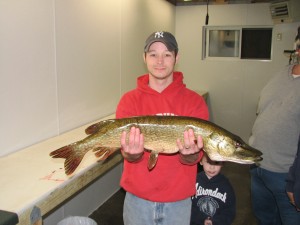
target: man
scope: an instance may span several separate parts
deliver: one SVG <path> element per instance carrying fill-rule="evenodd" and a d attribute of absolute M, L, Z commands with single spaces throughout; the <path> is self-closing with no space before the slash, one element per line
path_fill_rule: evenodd
<path fill-rule="evenodd" d="M 201 157 L 200 150 L 203 146 L 201 136 L 195 138 L 192 130 L 185 131 L 183 135 L 184 143 L 177 139 L 177 145 L 180 150 L 178 154 L 170 155 L 166 155 L 160 154 L 156 166 L 152 170 L 148 170 L 147 165 L 150 152 L 144 151 L 143 135 L 138 128 L 133 127 L 127 135 L 124 131 L 121 138 L 122 154 L 124 157 L 124 169 L 121 180 L 121 185 L 126 191 L 123 216 L 125 225 L 131 225 L 152 224 L 159 223 L 163 225 L 178 225 L 189 224 L 190 220 L 191 206 L 191 201 L 190 197 L 195 194 L 195 182 L 197 170 L 197 164 Z M 174 36 L 168 32 L 154 32 L 148 38 L 145 43 L 144 52 L 144 61 L 148 69 L 148 73 L 137 78 L 137 88 L 124 94 L 117 107 L 116 116 L 118 118 L 147 115 L 174 115 L 198 117 L 204 119 L 208 119 L 208 109 L 203 98 L 193 91 L 187 89 L 183 81 L 183 74 L 180 72 L 175 72 L 174 68 L 178 60 L 178 45 Z M 129 141 L 125 142 L 128 135 Z"/>
<path fill-rule="evenodd" d="M 292 165 L 296 155 L 300 130 L 300 65 L 289 65 L 272 78 L 262 91 L 258 107 L 257 118 L 254 124 L 249 142 L 254 147 L 263 152 L 263 160 L 259 167 L 251 168 L 251 190 L 253 209 L 259 225 L 285 225 L 300 224 L 300 213 L 296 211 L 294 207 L 290 202 L 286 192 L 286 180 L 290 166 Z"/>

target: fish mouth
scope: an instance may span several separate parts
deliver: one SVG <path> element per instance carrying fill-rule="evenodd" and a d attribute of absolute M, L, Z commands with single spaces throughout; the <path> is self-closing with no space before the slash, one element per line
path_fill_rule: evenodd
<path fill-rule="evenodd" d="M 249 146 L 249 149 L 247 145 L 247 148 L 240 147 L 236 149 L 233 153 L 229 154 L 213 153 L 212 152 L 208 153 L 210 159 L 216 161 L 228 161 L 241 164 L 252 164 L 257 163 L 263 160 L 262 156 L 262 152 Z"/>
<path fill-rule="evenodd" d="M 246 148 L 243 147 L 237 148 L 233 155 L 230 156 L 232 157 L 229 157 L 228 161 L 230 161 L 243 164 L 250 164 L 257 163 L 263 160 L 262 156 L 262 152 L 249 146 L 246 146 Z"/>
<path fill-rule="evenodd" d="M 243 159 L 238 156 L 233 157 L 231 156 L 220 156 L 222 157 L 213 155 L 208 157 L 211 158 L 209 159 L 216 161 L 226 161 L 242 164 L 255 164 L 261 161 L 262 161 L 263 158 L 258 156 L 259 157 L 251 158 L 243 158 Z"/>
<path fill-rule="evenodd" d="M 262 159 L 262 157 L 256 157 L 258 158 L 250 159 L 245 159 L 233 158 L 229 158 L 225 161 L 228 161 L 241 164 L 255 164 L 261 161 Z"/>

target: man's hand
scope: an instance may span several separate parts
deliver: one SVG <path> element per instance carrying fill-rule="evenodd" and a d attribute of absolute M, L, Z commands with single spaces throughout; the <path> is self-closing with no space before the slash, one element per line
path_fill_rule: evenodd
<path fill-rule="evenodd" d="M 287 194 L 291 204 L 294 206 L 295 206 L 296 210 L 299 211 L 300 211 L 300 207 L 299 209 L 295 204 L 294 196 L 292 192 L 287 192 Z"/>
<path fill-rule="evenodd" d="M 126 131 L 123 132 L 121 136 L 121 152 L 124 158 L 130 162 L 135 162 L 139 161 L 142 157 L 144 152 L 144 138 L 143 134 L 140 133 L 140 129 L 135 127 L 131 127 L 129 134 L 128 144 L 127 141 L 127 135 Z"/>
<path fill-rule="evenodd" d="M 182 142 L 178 139 L 177 140 L 177 146 L 178 146 L 181 157 L 181 161 L 186 164 L 192 164 L 196 162 L 199 156 L 199 153 L 202 148 L 203 148 L 203 144 L 202 137 L 200 136 L 197 137 L 197 141 L 194 134 L 194 132 L 192 129 L 188 129 L 190 130 L 184 131 L 184 143 L 180 143 Z"/>

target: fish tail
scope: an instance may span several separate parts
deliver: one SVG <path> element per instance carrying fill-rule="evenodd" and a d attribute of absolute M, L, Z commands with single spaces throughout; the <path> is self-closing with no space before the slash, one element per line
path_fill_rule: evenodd
<path fill-rule="evenodd" d="M 83 158 L 84 154 L 80 154 L 76 151 L 75 147 L 77 146 L 75 144 L 71 144 L 63 147 L 51 152 L 50 155 L 53 158 L 62 158 L 66 159 L 64 163 L 65 173 L 68 175 L 72 174 L 76 169 L 79 165 Z"/>

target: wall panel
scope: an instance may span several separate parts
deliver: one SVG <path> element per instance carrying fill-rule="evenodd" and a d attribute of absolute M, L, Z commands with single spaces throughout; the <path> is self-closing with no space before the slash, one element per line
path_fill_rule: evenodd
<path fill-rule="evenodd" d="M 57 107 L 56 89 L 55 56 L 54 26 L 53 19 L 53 1 L 25 0 L 27 1 L 8 0 L 0 1 L 0 99 L 0 156 L 4 155 L 55 135 L 58 133 Z"/>
<path fill-rule="evenodd" d="M 102 1 L 95 0 L 79 1 L 67 0 L 65 1 L 56 1 L 55 11 L 56 37 L 58 97 L 59 119 L 60 132 L 66 131 L 112 113 L 114 113 L 116 105 L 119 99 L 120 81 L 120 14 L 121 0 L 117 1 L 107 1 L 104 5 Z"/>

